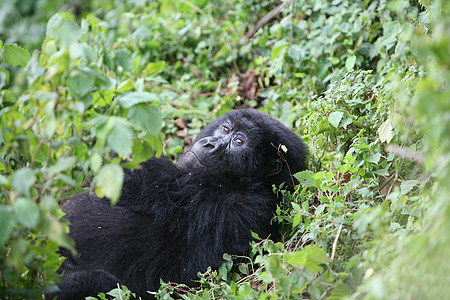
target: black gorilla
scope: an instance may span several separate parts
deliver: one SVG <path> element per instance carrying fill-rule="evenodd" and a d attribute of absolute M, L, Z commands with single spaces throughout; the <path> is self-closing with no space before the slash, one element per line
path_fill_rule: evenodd
<path fill-rule="evenodd" d="M 117 283 L 123 284 L 143 298 L 152 298 L 146 291 L 157 291 L 161 280 L 193 285 L 199 271 L 206 271 L 207 267 L 218 268 L 223 261 L 223 253 L 247 256 L 252 230 L 263 238 L 270 236 L 275 239 L 279 235 L 277 225 L 271 221 L 278 201 L 272 186 L 283 183 L 290 189 L 294 188 L 291 174 L 305 169 L 307 148 L 297 135 L 279 122 L 263 112 L 249 109 L 232 111 L 217 119 L 202 131 L 192 146 L 180 159 L 177 165 L 164 158 L 153 158 L 142 164 L 142 169 L 126 171 L 122 195 L 116 206 L 111 206 L 108 200 L 99 198 L 91 194 L 75 198 L 65 207 L 66 217 L 70 222 L 70 235 L 76 243 L 77 256 L 71 256 L 67 250 L 61 248 L 61 254 L 67 257 L 59 270 L 63 275 L 57 299 L 77 299 L 107 291 L 117 287 Z"/>

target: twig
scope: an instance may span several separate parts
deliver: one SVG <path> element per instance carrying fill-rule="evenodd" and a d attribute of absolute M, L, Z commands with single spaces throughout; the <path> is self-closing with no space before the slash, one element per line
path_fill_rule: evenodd
<path fill-rule="evenodd" d="M 341 223 L 338 229 L 338 231 L 334 240 L 332 247 L 332 251 L 331 260 L 334 260 L 335 253 L 337 245 L 337 242 L 339 238 L 343 225 L 342 223 Z"/>
<path fill-rule="evenodd" d="M 246 37 L 249 39 L 261 28 L 268 22 L 280 13 L 281 13 L 283 9 L 291 4 L 294 0 L 287 0 L 273 10 L 258 21 L 256 25 L 248 32 L 246 33 Z"/>
<path fill-rule="evenodd" d="M 342 223 L 335 221 L 322 218 L 312 215 L 301 212 L 296 211 L 294 212 L 303 216 L 313 218 L 321 221 L 325 221 L 328 222 L 342 225 Z"/>
<path fill-rule="evenodd" d="M 290 177 L 293 187 L 294 188 L 295 188 L 295 184 L 290 167 L 286 159 L 282 154 L 280 150 L 283 145 L 281 144 L 277 145 L 279 146 L 277 148 L 272 142 L 271 144 L 272 146 L 277 149 L 277 153 L 281 160 L 285 162 L 286 166 L 287 166 Z"/>
<path fill-rule="evenodd" d="M 117 283 L 117 286 L 119 293 L 118 292 L 120 300 L 124 300 L 122 298 L 121 289 L 119 283 Z"/>

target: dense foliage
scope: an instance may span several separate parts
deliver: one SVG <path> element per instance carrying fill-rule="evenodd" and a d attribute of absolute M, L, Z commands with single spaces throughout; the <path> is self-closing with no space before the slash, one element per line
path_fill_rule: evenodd
<path fill-rule="evenodd" d="M 158 294 L 163 299 L 175 294 L 186 298 L 267 298 L 442 299 L 450 285 L 448 250 L 450 246 L 450 117 L 450 8 L 446 1 L 295 0 L 285 2 L 281 13 L 266 23 L 253 35 L 245 35 L 264 17 L 281 3 L 276 1 L 234 0 L 215 1 L 195 0 L 69 1 L 6 0 L 0 6 L 0 299 L 42 298 L 43 293 L 53 290 L 59 277 L 54 273 L 61 262 L 55 252 L 60 245 L 73 249 L 60 207 L 72 194 L 93 191 L 116 202 L 123 180 L 122 167 L 134 168 L 151 156 L 163 154 L 175 159 L 205 124 L 232 108 L 256 107 L 279 119 L 299 133 L 310 148 L 310 170 L 295 175 L 300 182 L 294 193 L 285 195 L 275 217 L 285 227 L 283 244 L 257 238 L 252 245 L 248 257 L 234 257 L 224 254 L 225 262 L 218 271 L 209 270 L 200 276 L 201 288 L 193 289 L 164 282 Z M 133 292 L 124 287 L 111 292 L 113 296 L 126 298 Z"/>

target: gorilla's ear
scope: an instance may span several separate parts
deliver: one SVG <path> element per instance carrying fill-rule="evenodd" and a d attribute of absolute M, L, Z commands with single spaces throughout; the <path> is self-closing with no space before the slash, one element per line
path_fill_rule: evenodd
<path fill-rule="evenodd" d="M 270 161 L 270 165 L 268 167 L 268 175 L 270 176 L 274 176 L 278 174 L 282 171 L 283 167 L 283 163 L 281 159 L 280 158 L 276 158 Z"/>

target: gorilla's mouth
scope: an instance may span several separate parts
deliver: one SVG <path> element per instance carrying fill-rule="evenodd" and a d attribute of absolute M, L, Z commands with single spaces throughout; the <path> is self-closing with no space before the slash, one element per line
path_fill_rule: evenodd
<path fill-rule="evenodd" d="M 211 166 L 202 161 L 202 160 L 194 151 L 190 150 L 189 150 L 185 152 L 179 162 L 180 163 L 185 166 L 188 165 L 191 167 L 200 167 L 211 168 Z"/>

